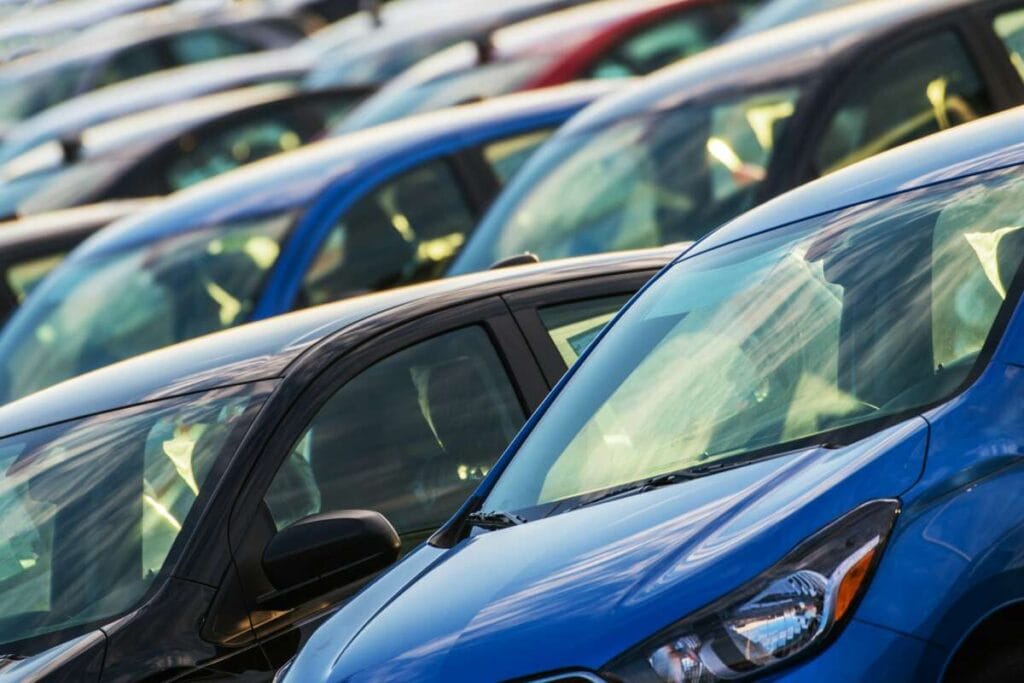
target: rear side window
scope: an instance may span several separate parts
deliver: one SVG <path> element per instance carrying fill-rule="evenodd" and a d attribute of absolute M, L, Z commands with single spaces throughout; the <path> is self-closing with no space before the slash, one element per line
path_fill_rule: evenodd
<path fill-rule="evenodd" d="M 510 379 L 487 333 L 481 327 L 468 327 L 415 344 L 371 366 L 341 388 L 320 410 L 279 470 L 264 500 L 279 530 L 308 515 L 344 509 L 368 509 L 383 513 L 401 534 L 429 530 L 443 523 L 473 490 L 526 419 Z"/>
<path fill-rule="evenodd" d="M 131 47 L 117 54 L 102 67 L 96 78 L 96 88 L 114 84 L 129 79 L 139 77 L 165 69 L 171 66 L 164 49 L 164 41 L 151 41 Z"/>
<path fill-rule="evenodd" d="M 994 30 L 1005 45 L 1012 63 L 1024 80 L 1024 7 L 998 15 L 994 21 Z"/>
<path fill-rule="evenodd" d="M 879 62 L 873 62 L 845 94 L 814 154 L 817 174 L 826 174 L 900 145 L 981 117 L 994 111 L 991 97 L 962 42 L 953 32 L 942 32 L 916 41 L 897 50 Z"/>
<path fill-rule="evenodd" d="M 461 185 L 447 162 L 434 161 L 409 172 L 373 190 L 348 209 L 328 235 L 303 280 L 299 305 L 315 305 L 349 296 L 432 279 L 440 276 L 475 224 L 477 218 L 463 193 Z"/>

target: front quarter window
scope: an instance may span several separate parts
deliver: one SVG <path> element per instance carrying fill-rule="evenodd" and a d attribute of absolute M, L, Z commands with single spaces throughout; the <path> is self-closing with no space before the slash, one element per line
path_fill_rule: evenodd
<path fill-rule="evenodd" d="M 107 413 L 0 439 L 0 568 L 0 646 L 112 616 L 131 608 L 142 598 L 169 559 L 176 539 L 189 526 L 190 512 L 201 492 L 209 485 L 208 476 L 215 461 L 233 451 L 262 399 L 243 388 Z"/>
<path fill-rule="evenodd" d="M 998 338 L 997 320 L 1011 294 L 1024 254 L 1024 185 L 1016 168 L 882 200 L 808 220 L 692 256 L 676 264 L 630 307 L 551 405 L 485 501 L 484 510 L 518 511 L 529 518 L 563 509 L 594 494 L 655 476 L 733 459 L 738 461 L 821 442 L 842 443 L 859 438 L 949 397 L 970 379 L 984 352 Z"/>

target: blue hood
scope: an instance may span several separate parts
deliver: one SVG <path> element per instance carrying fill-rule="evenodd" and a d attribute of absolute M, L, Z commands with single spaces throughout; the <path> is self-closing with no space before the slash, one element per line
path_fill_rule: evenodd
<path fill-rule="evenodd" d="M 924 465 L 928 427 L 923 419 L 915 418 L 856 443 L 839 449 L 810 448 L 647 493 L 616 500 L 515 527 L 475 535 L 449 550 L 421 547 L 322 626 L 294 662 L 288 680 L 371 681 L 422 680 L 496 681 L 573 668 L 596 669 L 642 640 L 742 585 L 783 557 L 797 543 L 860 504 L 872 499 L 897 497 L 916 482 Z"/>

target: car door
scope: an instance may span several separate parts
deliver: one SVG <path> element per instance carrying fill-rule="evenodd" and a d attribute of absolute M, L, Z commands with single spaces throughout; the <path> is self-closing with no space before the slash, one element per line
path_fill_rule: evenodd
<path fill-rule="evenodd" d="M 231 528 L 238 572 L 251 611 L 250 618 L 274 668 L 287 661 L 326 615 L 327 609 L 349 598 L 363 583 L 340 587 L 335 593 L 282 612 L 260 608 L 261 597 L 273 592 L 258 559 L 272 535 L 309 515 L 343 509 L 371 509 L 384 514 L 399 531 L 405 552 L 424 540 L 462 504 L 561 374 L 548 357 L 549 371 L 542 370 L 537 354 L 558 354 L 555 339 L 596 332 L 654 271 L 648 270 L 536 288 L 511 297 L 511 307 L 499 297 L 455 307 L 412 321 L 342 356 L 306 388 L 282 422 L 265 457 L 272 465 L 236 510 Z M 550 324 L 531 344 L 514 316 L 526 318 L 531 313 Z"/>
<path fill-rule="evenodd" d="M 827 112 L 814 127 L 815 132 L 802 150 L 802 182 L 822 176 L 889 149 L 1021 103 L 1020 79 L 1014 75 L 1004 50 L 995 50 L 992 30 L 983 27 L 972 12 L 962 11 L 948 14 L 896 34 L 888 33 L 850 57 L 852 64 L 838 80 L 822 109 Z"/>
<path fill-rule="evenodd" d="M 229 527 L 241 591 L 250 610 L 251 622 L 275 668 L 291 657 L 328 608 L 348 598 L 361 584 L 348 585 L 285 610 L 262 607 L 273 588 L 261 566 L 261 554 L 274 534 L 310 514 L 346 509 L 371 509 L 383 513 L 399 531 L 405 551 L 419 543 L 456 510 L 549 389 L 501 298 L 492 297 L 411 320 L 345 353 L 329 343 L 318 351 L 333 358 L 303 389 L 279 422 L 258 464 L 259 471 L 235 508 Z"/>

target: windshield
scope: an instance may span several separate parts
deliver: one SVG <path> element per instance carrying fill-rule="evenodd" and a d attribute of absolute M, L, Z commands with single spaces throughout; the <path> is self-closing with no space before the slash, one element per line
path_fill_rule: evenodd
<path fill-rule="evenodd" d="M 771 231 L 687 259 L 673 266 L 623 314 L 544 414 L 486 500 L 484 510 L 557 510 L 564 502 L 657 475 L 817 443 L 844 443 L 952 395 L 969 377 L 993 329 L 1024 256 L 1024 186 L 1018 167 L 984 177 L 898 196 Z"/>
<path fill-rule="evenodd" d="M 398 85 L 386 88 L 357 108 L 343 122 L 338 132 L 349 132 L 371 127 L 418 113 L 426 112 L 510 93 L 519 90 L 533 77 L 552 61 L 547 57 L 532 57 L 496 62 L 450 73 L 438 78 L 405 87 Z"/>
<path fill-rule="evenodd" d="M 284 238 L 294 219 L 290 213 L 222 225 L 215 225 L 173 235 L 111 253 L 67 261 L 40 285 L 0 333 L 0 364 L 3 374 L 0 395 L 7 402 L 64 380 L 145 352 L 245 323 L 259 298 L 264 280 L 277 259 Z"/>
<path fill-rule="evenodd" d="M 208 488 L 207 476 L 217 459 L 233 451 L 261 400 L 245 388 L 168 401 L 82 419 L 0 440 L 0 581 L 0 646 L 119 614 L 137 604 L 168 561 L 176 538 L 188 524 L 189 514 L 201 490 Z"/>
<path fill-rule="evenodd" d="M 776 143 L 796 107 L 798 88 L 784 87 L 746 94 L 706 105 L 690 104 L 554 136 L 529 162 L 488 213 L 450 272 L 465 273 L 486 269 L 498 260 L 530 251 L 544 260 L 603 252 L 649 247 L 698 238 L 756 204 Z"/>
<path fill-rule="evenodd" d="M 46 109 L 71 98 L 76 94 L 87 65 L 78 63 L 72 63 L 54 69 L 41 72 L 30 72 L 16 77 L 0 78 L 0 90 L 5 94 L 0 100 L 0 123 L 11 125 L 24 120 Z"/>

